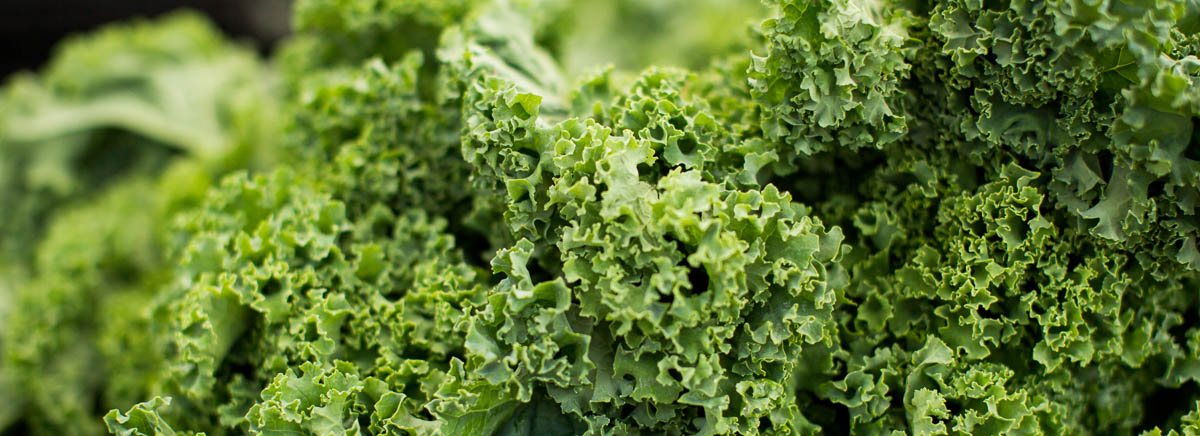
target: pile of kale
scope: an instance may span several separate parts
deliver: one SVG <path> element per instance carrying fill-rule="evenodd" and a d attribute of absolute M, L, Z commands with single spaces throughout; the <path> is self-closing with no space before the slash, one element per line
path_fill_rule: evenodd
<path fill-rule="evenodd" d="M 655 0 L 298 0 L 293 19 L 296 32 L 268 61 L 227 40 L 201 18 L 187 14 L 115 26 L 66 42 L 42 73 L 9 78 L 0 99 L 0 434 L 380 434 L 409 435 L 1200 434 L 1200 6 L 1198 0 Z"/>

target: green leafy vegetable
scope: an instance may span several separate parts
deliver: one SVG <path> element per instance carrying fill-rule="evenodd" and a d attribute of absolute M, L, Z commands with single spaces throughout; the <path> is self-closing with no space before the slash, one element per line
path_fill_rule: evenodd
<path fill-rule="evenodd" d="M 308 0 L 296 3 L 296 33 L 277 53 L 285 129 L 249 128 L 259 113 L 234 112 L 235 123 L 207 130 L 235 143 L 187 140 L 209 112 L 179 119 L 179 129 L 104 120 L 103 124 L 172 152 L 92 191 L 41 197 L 13 194 L 54 219 L 45 231 L 26 234 L 37 259 L 27 281 L 16 282 L 0 384 L 24 401 L 0 405 L 0 426 L 46 433 L 162 434 L 624 435 L 993 434 L 1200 434 L 1200 224 L 1194 217 L 1200 191 L 1200 4 L 1193 1 L 771 0 L 760 5 L 734 2 Z M 7 96 L 44 81 L 83 108 L 107 103 L 107 93 L 74 94 L 90 78 L 51 70 L 40 79 L 18 79 Z M 292 159 L 267 172 L 250 156 L 269 155 L 276 140 Z M 0 131 L 22 141 L 45 140 L 30 123 Z M 45 114 L 97 122 L 59 104 Z M 239 95 L 236 87 L 205 92 L 202 102 Z M 51 132 L 76 132 L 75 123 L 45 121 Z M 53 164 L 64 181 L 92 176 Z M 69 155 L 27 151 L 29 159 L 70 159 Z M 248 166 L 210 185 L 207 177 Z M 115 53 L 99 69 L 120 67 Z"/>

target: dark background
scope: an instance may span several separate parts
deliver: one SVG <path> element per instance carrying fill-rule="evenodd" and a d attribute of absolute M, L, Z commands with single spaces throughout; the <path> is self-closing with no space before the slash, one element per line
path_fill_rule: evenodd
<path fill-rule="evenodd" d="M 29 0 L 0 0 L 0 79 L 18 70 L 37 70 L 46 62 L 57 42 L 68 35 L 93 30 L 106 23 L 140 17 L 153 17 L 177 9 L 186 8 L 202 12 L 215 22 L 226 34 L 237 40 L 252 44 L 264 53 L 289 30 L 290 0 Z"/>

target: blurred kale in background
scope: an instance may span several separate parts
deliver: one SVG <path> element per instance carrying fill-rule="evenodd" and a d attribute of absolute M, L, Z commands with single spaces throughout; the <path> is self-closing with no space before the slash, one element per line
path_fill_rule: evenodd
<path fill-rule="evenodd" d="M 273 162 L 280 123 L 275 77 L 252 47 L 234 44 L 200 14 L 176 11 L 150 22 L 137 19 L 103 27 L 84 36 L 69 36 L 56 47 L 54 57 L 36 74 L 21 71 L 8 77 L 0 91 L 0 224 L 0 325 L 0 428 L 15 433 L 93 434 L 103 430 L 96 412 L 142 398 L 149 393 L 133 389 L 152 364 L 130 336 L 145 335 L 143 312 L 169 267 L 165 231 L 174 212 L 200 202 L 211 182 L 232 169 L 263 168 Z"/>

